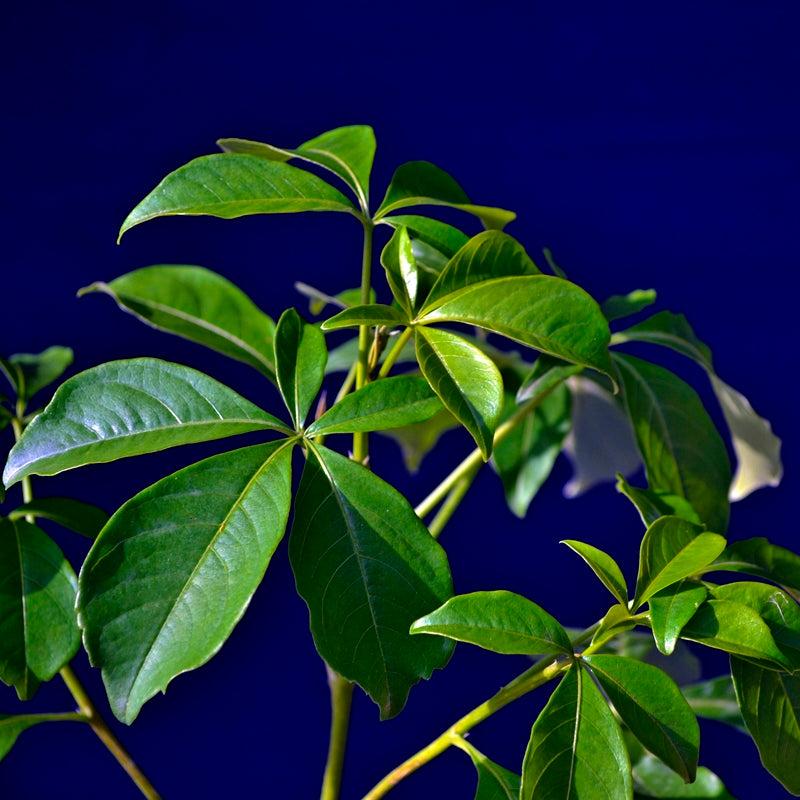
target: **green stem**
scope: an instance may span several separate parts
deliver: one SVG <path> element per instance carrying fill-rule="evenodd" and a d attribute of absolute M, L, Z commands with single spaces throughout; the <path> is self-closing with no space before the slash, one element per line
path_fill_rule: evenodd
<path fill-rule="evenodd" d="M 380 378 L 386 377 L 394 366 L 410 338 L 413 334 L 413 327 L 407 327 L 396 339 L 383 364 L 378 374 Z"/>
<path fill-rule="evenodd" d="M 430 533 L 434 538 L 438 538 L 444 528 L 458 507 L 461 501 L 471 486 L 479 470 L 480 465 L 476 465 L 472 469 L 462 476 L 459 480 L 453 487 L 431 523 L 428 527 Z"/>
<path fill-rule="evenodd" d="M 332 713 L 328 754 L 321 792 L 320 800 L 337 800 L 340 791 L 345 753 L 346 749 L 351 705 L 354 685 L 326 665 L 331 698 L 331 713 Z"/>
<path fill-rule="evenodd" d="M 373 224 L 371 220 L 363 219 L 364 233 L 361 285 L 361 303 L 365 305 L 370 302 L 372 256 Z M 370 329 L 368 325 L 363 325 L 359 327 L 358 344 L 358 362 L 356 372 L 356 389 L 363 387 L 368 381 L 368 364 L 370 341 Z M 366 433 L 355 433 L 353 443 L 353 459 L 362 464 L 366 462 L 368 455 L 368 437 Z"/>

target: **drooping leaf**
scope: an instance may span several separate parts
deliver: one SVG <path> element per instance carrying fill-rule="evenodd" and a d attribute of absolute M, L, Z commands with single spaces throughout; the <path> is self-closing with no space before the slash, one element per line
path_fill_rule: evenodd
<path fill-rule="evenodd" d="M 89 538 L 95 538 L 108 520 L 109 516 L 104 510 L 92 505 L 70 498 L 48 497 L 40 497 L 23 504 L 12 511 L 8 516 L 12 521 L 29 516 L 47 519 L 55 522 L 62 526 Z"/>
<path fill-rule="evenodd" d="M 447 258 L 451 257 L 470 239 L 467 235 L 453 226 L 438 220 L 423 216 L 415 215 L 393 215 L 382 219 L 381 222 L 396 228 L 402 226 L 406 227 L 413 239 L 418 240 L 430 246 Z"/>
<path fill-rule="evenodd" d="M 763 536 L 731 543 L 716 560 L 709 566 L 707 571 L 718 570 L 752 574 L 775 582 L 794 595 L 795 599 L 800 598 L 800 556 L 785 548 L 771 543 Z"/>
<path fill-rule="evenodd" d="M 624 295 L 614 295 L 608 298 L 601 306 L 604 314 L 609 322 L 635 314 L 654 303 L 657 298 L 656 291 L 652 289 L 643 290 L 639 289 Z"/>
<path fill-rule="evenodd" d="M 275 334 L 275 360 L 278 385 L 285 403 L 298 429 L 302 427 L 309 409 L 321 386 L 325 373 L 327 354 L 324 336 L 317 327 L 305 323 L 292 307 L 283 313 L 278 323 Z"/>
<path fill-rule="evenodd" d="M 419 205 L 449 206 L 472 214 L 480 218 L 487 228 L 501 229 L 516 217 L 515 213 L 503 209 L 474 205 L 456 181 L 447 173 L 429 162 L 423 161 L 413 161 L 401 165 L 395 172 L 382 202 L 375 215 L 376 221 L 399 209 Z"/>
<path fill-rule="evenodd" d="M 12 521 L 0 519 L 0 681 L 17 686 L 21 697 L 31 696 L 32 691 L 28 687 L 32 676 L 37 682 L 50 680 L 76 653 L 80 638 L 74 607 L 78 579 L 58 546 L 38 527 L 23 520 Z"/>
<path fill-rule="evenodd" d="M 173 446 L 211 440 L 256 430 L 276 430 L 286 433 L 291 432 L 280 421 L 205 374 L 181 365 L 150 358 L 140 358 L 106 363 L 82 372 L 62 384 L 45 410 L 35 418 L 11 452 L 3 477 L 7 487 L 31 474 L 50 475 L 91 463 L 102 463 L 125 457 L 162 450 Z"/>
<path fill-rule="evenodd" d="M 417 376 L 401 375 L 372 382 L 344 397 L 307 428 L 307 435 L 361 432 L 383 430 L 402 427 L 427 420 L 442 409 L 441 402 L 425 380 Z"/>
<path fill-rule="evenodd" d="M 412 473 L 416 472 L 425 456 L 434 448 L 444 433 L 459 427 L 459 423 L 447 409 L 442 409 L 428 420 L 401 428 L 392 429 L 382 432 L 387 436 L 394 440 L 400 447 L 406 469 Z"/>
<path fill-rule="evenodd" d="M 119 237 L 135 226 L 159 217 L 179 215 L 207 215 L 227 219 L 256 214 L 289 213 L 308 211 L 336 211 L 357 214 L 355 208 L 343 194 L 315 175 L 284 163 L 269 160 L 253 155 L 222 153 L 196 158 L 168 175 L 131 211 L 121 226 Z"/>
<path fill-rule="evenodd" d="M 224 138 L 217 141 L 218 145 L 227 152 L 248 154 L 274 161 L 287 161 L 294 158 L 320 166 L 334 173 L 353 189 L 364 209 L 368 209 L 369 182 L 376 146 L 374 130 L 368 125 L 352 125 L 338 128 L 325 132 L 293 149 L 281 148 L 268 144 L 239 138 Z"/>
<path fill-rule="evenodd" d="M 389 327 L 395 327 L 409 322 L 408 316 L 399 309 L 388 305 L 374 303 L 367 305 L 357 305 L 346 309 L 323 321 L 321 328 L 325 331 L 331 331 L 364 325 L 373 326 L 383 325 Z"/>
<path fill-rule="evenodd" d="M 684 626 L 689 622 L 706 598 L 708 593 L 702 583 L 687 578 L 652 595 L 649 600 L 650 619 L 654 638 L 659 651 L 666 655 L 671 655 L 677 643 Z"/>
<path fill-rule="evenodd" d="M 696 775 L 700 733 L 696 718 L 677 685 L 660 669 L 633 659 L 610 655 L 593 655 L 584 657 L 623 721 L 642 744 L 689 784 Z"/>
<path fill-rule="evenodd" d="M 718 800 L 735 800 L 728 792 L 719 777 L 705 767 L 698 768 L 695 782 L 686 784 L 662 762 L 652 755 L 645 753 L 633 766 L 632 771 L 636 798 L 660 798 L 664 800 L 682 800 L 686 798 L 710 798 Z"/>
<path fill-rule="evenodd" d="M 656 593 L 700 571 L 716 559 L 725 547 L 725 539 L 719 534 L 704 532 L 702 528 L 678 517 L 670 516 L 657 519 L 647 530 L 642 540 L 634 608 L 638 608 Z"/>
<path fill-rule="evenodd" d="M 30 728 L 42 723 L 58 721 L 84 721 L 80 714 L 42 713 L 37 714 L 30 714 L 10 715 L 0 714 L 0 761 L 2 761 L 14 745 L 21 734 Z"/>
<path fill-rule="evenodd" d="M 478 775 L 478 783 L 474 800 L 518 800 L 520 788 L 520 777 L 497 764 L 488 758 L 465 739 L 460 737 L 454 744 L 470 757 Z"/>
<path fill-rule="evenodd" d="M 715 678 L 681 687 L 681 691 L 695 714 L 699 717 L 723 722 L 744 731 L 745 725 L 738 705 L 732 680 L 730 675 L 723 675 Z"/>
<path fill-rule="evenodd" d="M 11 355 L 8 359 L 0 358 L 0 372 L 4 372 L 14 388 L 19 399 L 26 403 L 41 390 L 58 379 L 73 362 L 73 351 L 67 347 L 53 346 L 38 354 L 30 354 L 26 353 Z"/>
<path fill-rule="evenodd" d="M 149 325 L 203 345 L 250 365 L 274 380 L 274 357 L 273 344 L 275 325 L 272 319 L 261 311 L 240 289 L 221 276 L 203 267 L 183 265 L 157 265 L 136 270 L 121 276 L 108 283 L 96 282 L 80 291 L 79 295 L 95 292 L 103 292 L 113 298 L 122 309 L 129 312 Z"/>
<path fill-rule="evenodd" d="M 94 544 L 81 571 L 78 605 L 85 645 L 93 665 L 100 668 L 115 717 L 130 725 L 145 702 L 181 673 L 201 666 L 218 651 L 244 612 L 285 530 L 291 497 L 291 444 L 276 442 L 220 454 L 191 465 L 143 490 L 117 510 Z"/>
<path fill-rule="evenodd" d="M 731 657 L 731 671 L 737 697 L 746 726 L 756 745 L 763 765 L 794 796 L 800 795 L 800 678 L 762 668 L 743 659 Z"/>
<path fill-rule="evenodd" d="M 620 729 L 605 701 L 586 669 L 575 663 L 566 673 L 533 726 L 523 765 L 520 800 L 631 800 L 632 788 L 629 758 Z"/>
<path fill-rule="evenodd" d="M 452 650 L 452 642 L 436 637 L 413 637 L 407 632 L 413 621 L 442 604 L 452 593 L 452 582 L 446 556 L 402 495 L 367 469 L 324 447 L 311 444 L 297 495 L 289 551 L 298 591 L 309 607 L 311 627 L 317 649 L 332 669 L 364 688 L 380 707 L 382 718 L 394 716 L 402 709 L 412 685 L 446 663 Z"/>
<path fill-rule="evenodd" d="M 621 570 L 615 560 L 605 552 L 591 545 L 575 540 L 562 540 L 562 544 L 566 545 L 582 558 L 611 593 L 623 606 L 628 604 L 628 593 L 627 584 Z"/>
<path fill-rule="evenodd" d="M 616 487 L 618 491 L 630 500 L 636 508 L 644 525 L 648 527 L 662 516 L 677 516 L 699 526 L 703 524 L 700 518 L 687 500 L 679 495 L 631 486 L 622 475 L 618 473 Z"/>
<path fill-rule="evenodd" d="M 411 632 L 415 634 L 431 634 L 477 645 L 485 649 L 504 654 L 540 655 L 549 654 L 572 654 L 572 648 L 569 638 L 559 623 L 549 614 L 533 602 L 517 594 L 503 590 L 477 592 L 453 597 L 438 609 L 415 621 L 411 627 Z"/>
<path fill-rule="evenodd" d="M 421 371 L 446 408 L 466 427 L 487 460 L 492 452 L 493 435 L 501 417 L 503 402 L 503 385 L 500 373 L 493 361 L 478 348 L 460 336 L 447 331 L 423 327 L 416 329 L 415 339 L 417 358 Z"/>
<path fill-rule="evenodd" d="M 412 243 L 406 228 L 400 225 L 395 231 L 381 253 L 381 263 L 384 268 L 389 285 L 396 300 L 411 318 L 417 305 L 419 282 L 419 273 L 413 252 Z"/>
<path fill-rule="evenodd" d="M 630 356 L 614 355 L 623 386 L 626 404 L 645 465 L 650 489 L 683 496 L 712 530 L 725 531 L 729 516 L 728 493 L 731 479 L 729 463 L 724 443 L 694 390 L 674 374 L 663 368 Z"/>

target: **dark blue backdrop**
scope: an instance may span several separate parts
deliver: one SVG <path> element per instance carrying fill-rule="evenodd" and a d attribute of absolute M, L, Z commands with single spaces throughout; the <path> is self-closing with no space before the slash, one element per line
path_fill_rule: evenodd
<path fill-rule="evenodd" d="M 74 346 L 79 369 L 113 358 L 150 354 L 187 362 L 231 382 L 247 396 L 274 408 L 276 393 L 248 369 L 146 328 L 97 297 L 76 301 L 76 288 L 154 262 L 198 263 L 227 274 L 271 314 L 298 302 L 291 285 L 297 277 L 332 291 L 357 282 L 359 228 L 338 214 L 219 221 L 174 218 L 137 229 L 117 248 L 114 234 L 127 211 L 163 174 L 194 156 L 213 151 L 217 136 L 245 136 L 290 145 L 342 123 L 373 123 L 380 141 L 373 193 L 379 195 L 394 166 L 407 159 L 428 158 L 453 173 L 476 200 L 516 209 L 520 217 L 510 230 L 534 252 L 549 245 L 571 275 L 598 296 L 655 285 L 664 307 L 684 311 L 714 348 L 720 375 L 748 394 L 785 440 L 786 481 L 781 489 L 764 491 L 733 509 L 732 536 L 765 535 L 796 547 L 792 497 L 800 450 L 796 399 L 787 388 L 786 370 L 796 365 L 796 302 L 789 280 L 797 264 L 798 153 L 798 3 L 731 0 L 670 3 L 399 3 L 208 3 L 162 0 L 158 3 L 18 3 L 4 9 L 2 59 L 3 86 L 2 295 L 0 351 L 37 351 L 55 342 Z M 167 798 L 244 797 L 315 798 L 329 725 L 325 682 L 282 548 L 244 619 L 221 654 L 200 671 L 181 677 L 121 735 Z M 523 523 L 506 512 L 496 478 L 486 472 L 444 536 L 459 591 L 505 587 L 541 600 L 566 623 L 584 625 L 596 618 L 608 600 L 576 558 L 555 543 L 569 535 L 610 548 L 631 571 L 640 528 L 630 508 L 607 487 L 570 503 L 559 498 L 568 470 L 561 464 Z M 462 647 L 447 670 L 415 689 L 401 718 L 379 724 L 375 707 L 361 695 L 356 700 L 344 798 L 353 800 L 394 764 L 524 667 L 524 662 Z M 0 770 L 0 796 L 12 798 L 134 798 L 136 793 L 88 730 L 52 726 L 27 733 Z M 197 447 L 73 473 L 41 485 L 41 492 L 62 492 L 115 505 L 166 472 L 214 448 Z M 703 761 L 721 774 L 739 798 L 785 797 L 777 783 L 762 775 L 754 747 L 735 731 L 704 724 Z M 502 763 L 517 766 L 540 698 L 525 699 L 477 730 L 473 741 Z M 409 780 L 391 796 L 469 798 L 474 776 L 462 755 L 454 751 Z M 404 477 L 392 444 L 377 445 L 375 468 L 418 499 L 470 446 L 457 434 L 413 481 Z M 56 681 L 37 697 L 36 707 L 68 707 L 66 691 Z M 99 676 L 80 657 L 77 669 L 99 696 Z M 57 534 L 77 562 L 82 544 Z M 2 689 L 0 710 L 16 708 L 12 692 Z"/>

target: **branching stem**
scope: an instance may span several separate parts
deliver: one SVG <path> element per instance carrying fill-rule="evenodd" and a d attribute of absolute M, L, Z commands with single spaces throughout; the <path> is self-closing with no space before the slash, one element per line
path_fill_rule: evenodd
<path fill-rule="evenodd" d="M 378 375 L 381 378 L 386 377 L 393 367 L 402 353 L 402 351 L 413 334 L 413 327 L 407 327 L 396 338 L 392 347 L 382 365 Z"/>

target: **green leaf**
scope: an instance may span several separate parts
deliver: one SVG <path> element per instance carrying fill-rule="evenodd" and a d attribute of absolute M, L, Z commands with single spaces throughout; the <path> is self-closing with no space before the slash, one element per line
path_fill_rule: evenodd
<path fill-rule="evenodd" d="M 579 287 L 559 278 L 545 275 L 527 275 L 492 279 L 470 285 L 425 305 L 418 320 L 424 324 L 458 322 L 481 327 L 570 362 L 591 367 L 609 375 L 611 370 L 607 348 L 609 338 L 608 325 L 595 301 Z"/>
<path fill-rule="evenodd" d="M 10 685 L 18 685 L 21 696 L 28 696 L 32 693 L 25 688 L 30 681 L 29 671 L 38 681 L 49 681 L 78 651 L 80 637 L 74 609 L 77 584 L 76 576 L 58 546 L 40 528 L 23 520 L 13 521 L 0 519 L 0 680 Z"/>
<path fill-rule="evenodd" d="M 311 628 L 317 649 L 328 664 L 342 676 L 359 684 L 380 707 L 382 719 L 394 716 L 403 708 L 411 686 L 448 662 L 453 643 L 436 637 L 411 637 L 408 632 L 411 622 L 442 604 L 452 593 L 452 582 L 445 552 L 429 533 L 402 495 L 367 469 L 326 448 L 311 444 L 296 499 L 289 551 L 298 591 L 309 607 Z"/>
<path fill-rule="evenodd" d="M 794 796 L 800 795 L 800 678 L 762 668 L 739 658 L 731 657 L 731 671 L 736 693 L 746 726 L 756 745 L 763 765 Z"/>
<path fill-rule="evenodd" d="M 549 614 L 533 602 L 517 594 L 503 590 L 477 592 L 453 597 L 438 609 L 415 621 L 411 627 L 411 632 L 415 634 L 431 634 L 473 644 L 494 652 L 506 654 L 538 655 L 551 654 L 572 654 L 572 648 L 569 637 L 559 623 Z"/>
<path fill-rule="evenodd" d="M 673 772 L 653 755 L 646 754 L 635 763 L 632 770 L 636 798 L 662 798 L 662 800 L 682 800 L 686 798 L 715 798 L 719 800 L 733 800 L 732 796 L 728 793 L 719 777 L 706 768 L 700 767 L 694 782 L 687 785 Z"/>
<path fill-rule="evenodd" d="M 218 274 L 202 267 L 183 265 L 157 265 L 136 270 L 121 276 L 108 283 L 96 282 L 79 292 L 80 296 L 93 292 L 103 292 L 113 298 L 121 308 L 157 329 L 169 332 L 203 345 L 250 365 L 274 380 L 273 342 L 275 329 L 274 321 L 265 314 L 237 287 Z"/>
<path fill-rule="evenodd" d="M 622 475 L 618 473 L 616 487 L 618 492 L 627 497 L 636 508 L 644 525 L 648 527 L 662 516 L 676 516 L 698 525 L 702 525 L 700 518 L 687 500 L 683 497 L 666 492 L 656 491 L 631 486 Z"/>
<path fill-rule="evenodd" d="M 344 328 L 357 327 L 362 325 L 394 327 L 408 323 L 408 316 L 399 309 L 392 306 L 375 304 L 353 306 L 342 311 L 322 322 L 321 327 L 323 331 L 332 331 Z"/>
<path fill-rule="evenodd" d="M 291 496 L 291 444 L 276 442 L 220 454 L 191 465 L 143 490 L 117 510 L 94 544 L 81 571 L 78 604 L 85 645 L 93 666 L 100 667 L 112 710 L 119 720 L 130 725 L 146 701 L 165 688 L 175 676 L 203 665 L 219 650 L 244 612 L 264 574 L 271 557 L 285 531 Z"/>
<path fill-rule="evenodd" d="M 369 181 L 376 148 L 374 129 L 365 125 L 352 125 L 334 129 L 321 134 L 293 149 L 281 148 L 259 142 L 235 138 L 222 138 L 216 143 L 227 152 L 250 154 L 275 161 L 287 161 L 294 158 L 323 167 L 340 177 L 356 194 L 363 208 L 368 209 Z"/>
<path fill-rule="evenodd" d="M 513 276 L 534 275 L 540 272 L 520 243 L 512 237 L 500 231 L 493 230 L 480 233 L 472 238 L 451 258 L 433 286 L 425 302 L 425 309 L 434 308 L 441 299 L 468 286 L 492 279 Z"/>
<path fill-rule="evenodd" d="M 605 552 L 591 545 L 575 540 L 563 540 L 559 543 L 566 545 L 582 558 L 611 593 L 623 606 L 628 604 L 628 592 L 626 582 L 621 570 L 615 560 Z"/>
<path fill-rule="evenodd" d="M 583 368 L 543 354 L 538 356 L 531 368 L 522 379 L 516 394 L 516 400 L 518 404 L 549 391 L 554 386 L 581 372 Z"/>
<path fill-rule="evenodd" d="M 633 659 L 610 655 L 593 655 L 584 657 L 623 721 L 642 744 L 688 783 L 692 782 L 696 774 L 700 733 L 696 718 L 677 685 L 660 669 Z"/>
<path fill-rule="evenodd" d="M 473 205 L 463 190 L 449 174 L 429 162 L 423 161 L 414 161 L 403 164 L 395 171 L 385 196 L 375 216 L 376 221 L 393 211 L 403 208 L 422 205 L 449 206 L 472 214 L 480 218 L 487 228 L 501 229 L 516 217 L 515 213 L 503 209 Z"/>
<path fill-rule="evenodd" d="M 5 373 L 14 388 L 19 399 L 26 403 L 36 394 L 50 384 L 58 379 L 73 362 L 73 351 L 67 347 L 53 346 L 38 354 L 29 354 L 25 353 L 12 355 L 7 359 L 0 358 L 0 371 Z"/>
<path fill-rule="evenodd" d="M 461 231 L 453 226 L 432 218 L 416 215 L 394 215 L 383 219 L 380 221 L 395 228 L 402 226 L 407 228 L 413 239 L 418 240 L 433 248 L 447 258 L 451 257 L 465 244 L 469 241 L 469 237 Z"/>
<path fill-rule="evenodd" d="M 731 480 L 730 467 L 724 443 L 694 390 L 674 374 L 663 368 L 632 357 L 614 354 L 622 382 L 626 403 L 646 469 L 650 489 L 678 495 L 687 499 L 700 517 L 712 530 L 725 532 L 729 515 L 728 492 Z"/>
<path fill-rule="evenodd" d="M 501 375 L 494 362 L 477 347 L 458 335 L 442 330 L 421 327 L 416 330 L 415 337 L 417 360 L 424 376 L 446 407 L 472 435 L 486 460 L 491 455 L 494 431 L 499 422 L 503 404 L 503 384 Z"/>
<path fill-rule="evenodd" d="M 62 384 L 45 410 L 35 418 L 11 452 L 3 477 L 7 488 L 30 474 L 50 475 L 92 463 L 102 463 L 129 456 L 158 451 L 174 446 L 212 440 L 251 431 L 266 430 L 291 431 L 278 420 L 212 378 L 184 366 L 147 357 L 107 363 L 80 373 Z"/>
<path fill-rule="evenodd" d="M 460 426 L 449 411 L 443 409 L 428 420 L 401 428 L 391 429 L 382 433 L 395 441 L 400 447 L 406 469 L 412 473 L 416 473 L 423 459 L 436 445 L 443 434 Z"/>
<path fill-rule="evenodd" d="M 416 376 L 401 375 L 382 379 L 368 384 L 356 391 L 345 396 L 308 427 L 306 432 L 309 436 L 322 434 L 363 432 L 392 429 L 427 420 L 442 409 L 441 403 L 425 380 Z"/>
<path fill-rule="evenodd" d="M 284 163 L 266 160 L 258 156 L 224 153 L 196 158 L 168 175 L 131 211 L 121 226 L 119 238 L 135 226 L 159 217 L 179 215 L 207 215 L 227 219 L 256 214 L 289 213 L 308 211 L 336 211 L 357 214 L 356 210 L 344 195 L 317 176 Z"/>
<path fill-rule="evenodd" d="M 492 761 L 479 751 L 465 739 L 460 737 L 453 743 L 470 757 L 478 775 L 478 783 L 474 800 L 518 800 L 520 789 L 520 777 Z"/>
<path fill-rule="evenodd" d="M 702 528 L 678 517 L 671 516 L 658 519 L 647 530 L 642 540 L 634 608 L 638 608 L 658 592 L 701 570 L 716 559 L 725 547 L 725 539 L 719 534 L 704 532 Z"/>
<path fill-rule="evenodd" d="M 0 762 L 7 755 L 23 732 L 36 725 L 48 722 L 59 721 L 86 721 L 80 714 L 44 713 L 34 714 L 8 715 L 0 714 Z"/>
<path fill-rule="evenodd" d="M 607 644 L 614 638 L 631 631 L 636 627 L 637 621 L 632 615 L 627 605 L 619 603 L 610 608 L 599 623 L 591 641 L 591 646 L 595 650 Z"/>
<path fill-rule="evenodd" d="M 629 758 L 620 729 L 603 697 L 586 670 L 575 663 L 566 673 L 533 726 L 524 760 L 520 800 L 624 800 L 633 798 Z"/>
<path fill-rule="evenodd" d="M 674 650 L 684 626 L 690 621 L 702 603 L 706 600 L 708 592 L 702 584 L 696 581 L 685 579 L 654 594 L 649 601 L 650 618 L 654 639 L 660 652 L 670 656 Z"/>
<path fill-rule="evenodd" d="M 419 279 L 419 275 L 407 229 L 400 225 L 395 231 L 381 253 L 381 263 L 384 268 L 390 288 L 396 300 L 411 318 L 417 305 Z"/>
<path fill-rule="evenodd" d="M 285 403 L 297 428 L 302 428 L 311 405 L 318 393 L 324 379 L 327 353 L 324 335 L 316 326 L 306 324 L 292 307 L 283 313 L 278 323 L 275 334 L 275 361 L 278 385 Z"/>
<path fill-rule="evenodd" d="M 682 687 L 681 691 L 695 714 L 700 717 L 725 723 L 744 731 L 745 727 L 737 701 L 731 675 L 723 675 L 712 679 Z"/>
<path fill-rule="evenodd" d="M 800 556 L 785 548 L 771 543 L 765 537 L 755 537 L 730 544 L 716 560 L 709 567 L 707 571 L 714 571 L 718 570 L 752 574 L 777 583 L 792 594 L 796 599 L 800 598 Z"/>
<path fill-rule="evenodd" d="M 608 298 L 601 306 L 604 314 L 609 322 L 635 314 L 654 303 L 657 298 L 656 291 L 652 289 L 644 290 L 638 289 L 623 295 L 614 295 Z"/>
<path fill-rule="evenodd" d="M 89 538 L 94 539 L 109 519 L 108 514 L 103 510 L 95 506 L 71 498 L 45 497 L 35 499 L 16 508 L 8 516 L 11 521 L 30 516 L 51 520 L 64 527 Z"/>

